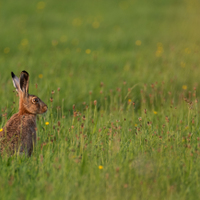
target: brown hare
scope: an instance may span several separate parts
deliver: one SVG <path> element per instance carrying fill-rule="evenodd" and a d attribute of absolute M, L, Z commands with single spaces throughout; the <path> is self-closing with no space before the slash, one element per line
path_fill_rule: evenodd
<path fill-rule="evenodd" d="M 2 132 L 0 132 L 0 149 L 1 153 L 6 152 L 12 155 L 16 152 L 20 153 L 25 152 L 29 157 L 32 153 L 33 149 L 33 143 L 36 144 L 36 115 L 44 113 L 47 111 L 47 105 L 36 96 L 28 94 L 29 84 L 29 75 L 26 71 L 22 71 L 19 79 L 12 71 L 11 74 L 14 86 L 19 94 L 19 112 L 15 114 L 9 119 L 4 127 Z"/>

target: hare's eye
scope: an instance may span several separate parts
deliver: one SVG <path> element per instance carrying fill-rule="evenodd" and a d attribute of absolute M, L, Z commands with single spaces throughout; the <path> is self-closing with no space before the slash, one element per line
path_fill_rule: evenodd
<path fill-rule="evenodd" d="M 33 103 L 37 103 L 39 101 L 38 98 L 33 98 L 32 101 Z"/>

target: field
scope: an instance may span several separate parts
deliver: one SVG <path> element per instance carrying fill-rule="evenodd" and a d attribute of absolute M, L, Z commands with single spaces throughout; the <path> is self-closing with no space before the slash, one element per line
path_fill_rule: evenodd
<path fill-rule="evenodd" d="M 23 69 L 30 73 L 30 93 L 37 95 L 48 105 L 48 112 L 43 115 L 39 115 L 37 121 L 37 144 L 31 157 L 24 155 L 0 156 L 0 200 L 47 199 L 78 199 L 82 200 L 95 199 L 105 199 L 109 200 L 126 199 L 138 200 L 145 199 L 174 199 L 179 200 L 200 198 L 200 131 L 199 115 L 200 109 L 199 103 L 200 81 L 200 15 L 199 10 L 200 4 L 199 0 L 108 0 L 92 0 L 57 1 L 49 0 L 41 1 L 9 0 L 0 0 L 0 90 L 1 102 L 0 129 L 4 126 L 7 120 L 18 111 L 18 98 L 14 89 L 10 74 L 12 70 L 18 76 Z"/>

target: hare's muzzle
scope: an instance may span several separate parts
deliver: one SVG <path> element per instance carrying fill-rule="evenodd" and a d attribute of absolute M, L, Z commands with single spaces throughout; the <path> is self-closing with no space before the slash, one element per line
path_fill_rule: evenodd
<path fill-rule="evenodd" d="M 47 105 L 44 105 L 42 108 L 42 112 L 45 113 L 48 109 Z"/>

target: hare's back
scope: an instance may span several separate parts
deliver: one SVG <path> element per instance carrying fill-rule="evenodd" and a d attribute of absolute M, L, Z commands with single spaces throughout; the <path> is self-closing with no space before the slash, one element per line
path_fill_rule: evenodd
<path fill-rule="evenodd" d="M 3 129 L 4 133 L 8 138 L 12 138 L 15 134 L 15 136 L 19 134 L 20 132 L 20 123 L 21 125 L 20 121 L 21 121 L 19 116 L 17 112 L 16 114 L 13 115 L 7 122 Z"/>
<path fill-rule="evenodd" d="M 6 149 L 12 152 L 18 148 L 19 141 L 20 135 L 20 120 L 18 114 L 14 114 L 7 122 L 5 126 L 4 125 L 3 130 L 4 131 L 0 132 L 0 147 L 1 151 L 5 149 Z"/>

